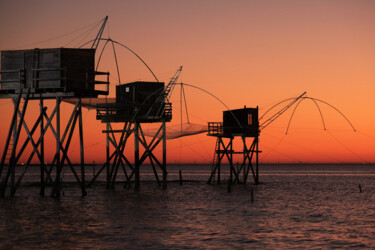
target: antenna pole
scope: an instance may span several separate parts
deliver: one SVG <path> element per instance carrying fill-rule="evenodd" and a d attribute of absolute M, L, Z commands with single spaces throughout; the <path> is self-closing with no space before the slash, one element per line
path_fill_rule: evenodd
<path fill-rule="evenodd" d="M 102 35 L 107 21 L 108 20 L 108 16 L 107 15 L 104 19 L 103 23 L 95 39 L 94 40 L 92 45 L 91 48 L 92 49 L 96 50 L 97 48 Z"/>

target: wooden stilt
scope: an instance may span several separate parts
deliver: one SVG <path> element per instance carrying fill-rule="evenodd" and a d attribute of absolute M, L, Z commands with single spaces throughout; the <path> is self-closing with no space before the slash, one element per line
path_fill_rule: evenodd
<path fill-rule="evenodd" d="M 139 124 L 140 123 L 136 122 L 134 124 L 134 140 L 135 146 L 134 144 L 135 160 L 135 170 L 134 168 L 135 176 L 135 189 L 138 190 L 140 186 L 140 168 L 139 149 Z"/>
<path fill-rule="evenodd" d="M 45 194 L 45 182 L 44 171 L 45 166 L 44 165 L 44 122 L 43 113 L 45 112 L 43 99 L 41 97 L 40 100 L 40 115 L 41 119 L 40 124 L 40 152 L 41 156 L 40 169 L 40 195 L 44 196 Z"/>
<path fill-rule="evenodd" d="M 60 197 L 61 177 L 61 172 L 62 170 L 60 162 L 61 158 L 60 153 L 61 150 L 60 145 L 60 105 L 61 99 L 60 97 L 56 97 L 56 133 L 55 137 L 56 141 L 56 175 L 54 188 L 53 188 L 51 196 L 54 197 L 58 198 Z"/>
<path fill-rule="evenodd" d="M 259 161 L 259 141 L 258 139 L 260 138 L 256 137 L 255 139 L 256 147 L 256 173 L 255 184 L 259 184 L 259 173 L 258 169 Z"/>
<path fill-rule="evenodd" d="M 86 196 L 87 194 L 86 189 L 85 176 L 85 172 L 84 153 L 83 132 L 82 121 L 82 106 L 81 99 L 80 97 L 78 101 L 79 103 L 78 109 L 79 117 L 79 128 L 80 146 L 80 152 L 81 170 L 81 184 L 82 196 Z"/>
<path fill-rule="evenodd" d="M 108 190 L 110 186 L 110 178 L 111 180 L 110 173 L 110 168 L 109 164 L 110 158 L 109 153 L 110 155 L 109 142 L 109 133 L 106 133 L 106 165 L 106 180 L 107 185 L 106 186 Z M 107 121 L 106 126 L 107 131 L 108 131 L 110 126 L 109 121 L 108 123 Z M 100 172 L 100 170 L 98 173 L 99 176 Z M 96 178 L 92 179 L 95 180 Z M 107 114 L 108 116 L 108 111 Z"/>
<path fill-rule="evenodd" d="M 251 169 L 253 175 L 254 183 L 257 184 L 258 182 L 258 159 L 257 157 L 259 152 L 257 146 L 257 138 L 254 139 L 248 150 L 247 143 L 245 137 L 242 137 L 243 147 L 241 151 L 235 151 L 233 148 L 233 137 L 228 138 L 229 140 L 226 145 L 223 138 L 218 136 L 218 140 L 219 144 L 216 146 L 215 155 L 216 160 L 215 165 L 212 170 L 208 183 L 215 182 L 214 177 L 217 173 L 217 183 L 220 184 L 220 172 L 222 159 L 225 157 L 228 161 L 229 167 L 229 179 L 231 182 L 231 184 L 239 184 L 247 182 L 248 174 Z M 235 154 L 243 154 L 243 160 L 242 164 L 237 166 L 237 169 L 234 167 L 233 158 Z M 252 164 L 254 153 L 256 157 L 254 165 L 255 165 L 255 169 L 253 169 L 253 162 Z M 240 176 L 242 172 L 243 179 L 241 181 Z"/>
<path fill-rule="evenodd" d="M 167 158 L 166 151 L 166 124 L 164 119 L 162 123 L 163 130 L 162 134 L 163 142 L 163 164 L 162 168 L 163 174 L 163 187 L 164 189 L 167 188 L 167 177 L 166 160 L 166 156 Z"/>

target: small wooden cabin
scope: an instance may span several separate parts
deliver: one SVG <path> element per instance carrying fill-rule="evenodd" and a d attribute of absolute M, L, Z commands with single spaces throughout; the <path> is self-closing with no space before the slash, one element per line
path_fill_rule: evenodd
<path fill-rule="evenodd" d="M 116 86 L 116 103 L 110 104 L 99 105 L 97 111 L 97 118 L 105 122 L 124 122 L 128 121 L 151 122 L 160 122 L 163 118 L 167 121 L 171 121 L 171 104 L 166 102 L 164 94 L 164 82 L 151 82 L 137 81 Z"/>
<path fill-rule="evenodd" d="M 83 97 L 95 94 L 109 94 L 102 91 L 95 91 L 95 76 L 97 72 L 95 72 L 95 49 L 53 48 L 50 49 L 13 50 L 1 51 L 1 91 L 10 93 L 20 91 L 18 90 L 28 88 L 32 89 L 32 93 L 44 93 L 69 92 L 74 92 Z M 108 84 L 108 81 L 100 83 Z"/>
<path fill-rule="evenodd" d="M 214 136 L 231 137 L 235 136 L 254 137 L 258 137 L 259 133 L 258 108 L 248 108 L 244 107 L 246 108 L 231 110 L 223 111 L 223 122 L 209 122 L 208 125 L 209 130 L 208 135 Z"/>

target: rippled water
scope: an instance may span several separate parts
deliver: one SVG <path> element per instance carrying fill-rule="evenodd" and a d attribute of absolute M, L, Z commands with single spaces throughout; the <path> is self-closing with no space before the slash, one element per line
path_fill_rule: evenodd
<path fill-rule="evenodd" d="M 207 166 L 175 166 L 171 168 L 169 178 L 178 180 L 178 168 L 183 170 L 184 179 L 195 180 L 181 185 L 177 182 L 170 182 L 166 190 L 158 188 L 151 182 L 142 183 L 139 191 L 118 187 L 114 190 L 106 190 L 104 185 L 96 185 L 89 189 L 87 197 L 82 198 L 76 183 L 63 186 L 64 195 L 59 200 L 38 196 L 38 187 L 24 185 L 18 190 L 15 198 L 0 198 L 0 248 L 58 248 L 143 249 L 218 248 L 222 249 L 233 248 L 349 248 L 375 248 L 375 166 L 283 166 L 266 166 L 261 169 L 261 184 L 255 186 L 251 184 L 232 187 L 229 194 L 226 185 L 208 185 L 204 182 L 208 177 Z M 251 190 L 255 196 L 251 203 Z M 359 183 L 363 192 L 359 192 Z"/>

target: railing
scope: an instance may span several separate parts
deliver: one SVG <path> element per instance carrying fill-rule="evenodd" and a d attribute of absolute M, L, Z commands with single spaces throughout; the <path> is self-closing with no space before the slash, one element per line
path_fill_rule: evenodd
<path fill-rule="evenodd" d="M 66 87 L 66 83 L 67 79 L 66 74 L 66 68 L 61 68 L 49 69 L 47 68 L 43 69 L 37 68 L 39 69 L 32 69 L 32 86 L 29 87 L 34 88 L 40 88 L 40 82 L 47 81 L 61 81 L 61 84 L 58 84 L 60 88 L 61 87 Z M 43 72 L 58 72 L 58 73 L 56 78 L 52 77 L 40 77 L 40 73 L 42 73 Z"/>
<path fill-rule="evenodd" d="M 223 134 L 224 130 L 223 132 L 223 122 L 208 122 L 208 135 L 212 135 Z"/>
<path fill-rule="evenodd" d="M 163 114 L 165 119 L 167 120 L 171 120 L 172 118 L 172 103 L 165 103 L 164 114 Z"/>
<path fill-rule="evenodd" d="M 3 83 L 7 84 L 8 83 L 19 83 L 19 88 L 26 88 L 25 83 L 26 83 L 25 78 L 25 69 L 21 69 L 17 70 L 6 70 L 0 71 L 0 75 L 2 75 L 2 79 L 0 81 L 0 90 L 4 90 L 3 85 Z M 15 79 L 11 79 L 3 80 L 4 76 L 4 75 L 8 74 L 11 74 L 16 75 L 17 73 L 17 77 Z M 15 89 L 13 88 L 6 88 L 9 89 Z M 5 78 L 9 78 L 7 77 L 5 77 Z"/>
<path fill-rule="evenodd" d="M 94 88 L 95 90 L 95 85 L 106 85 L 106 89 L 104 94 L 109 94 L 109 77 L 110 73 L 108 72 L 103 72 L 95 71 L 94 74 Z M 99 76 L 100 75 L 105 75 L 107 76 L 106 81 L 101 81 L 95 80 L 95 76 Z M 86 88 L 88 88 L 88 78 L 89 78 L 87 74 Z"/>
<path fill-rule="evenodd" d="M 113 106 L 114 107 L 101 107 L 97 106 L 97 117 L 99 117 L 111 115 L 116 115 L 118 110 L 119 109 Z"/>

